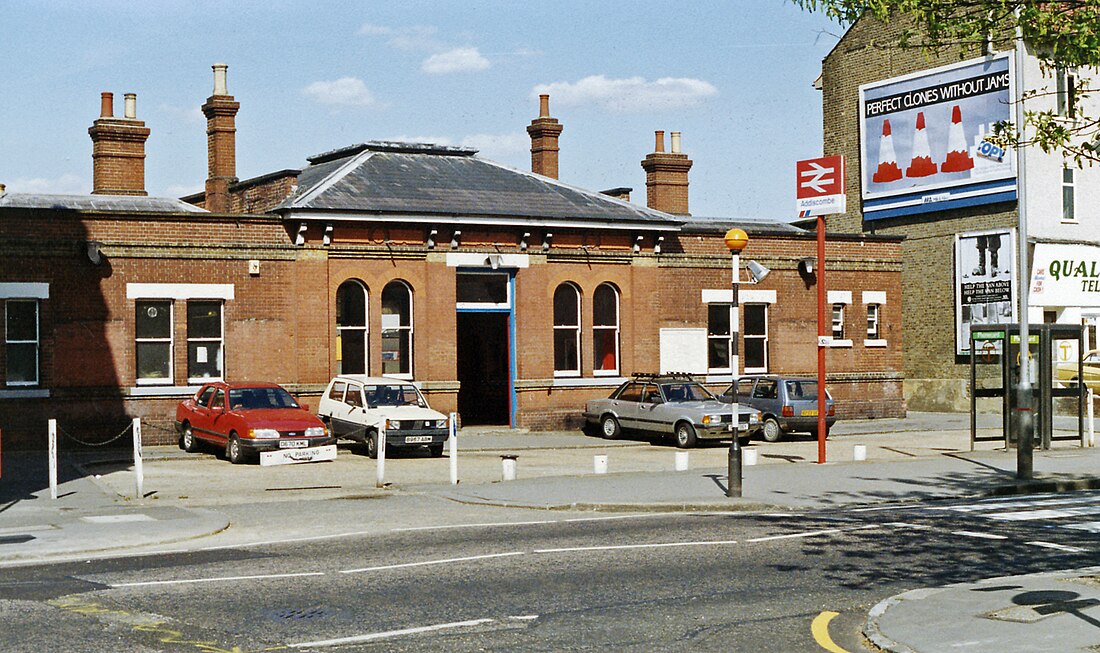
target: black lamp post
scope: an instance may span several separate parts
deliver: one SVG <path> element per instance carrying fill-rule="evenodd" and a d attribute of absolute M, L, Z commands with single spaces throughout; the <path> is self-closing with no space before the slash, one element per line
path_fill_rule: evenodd
<path fill-rule="evenodd" d="M 749 241 L 745 230 L 734 228 L 726 232 L 724 240 L 731 253 L 732 278 L 731 283 L 731 313 L 730 317 L 731 345 L 730 354 L 731 376 L 731 414 L 731 443 L 728 456 L 728 470 L 727 497 L 742 497 L 742 454 L 738 436 L 739 426 L 739 407 L 737 389 L 739 362 L 739 280 L 740 254 Z"/>

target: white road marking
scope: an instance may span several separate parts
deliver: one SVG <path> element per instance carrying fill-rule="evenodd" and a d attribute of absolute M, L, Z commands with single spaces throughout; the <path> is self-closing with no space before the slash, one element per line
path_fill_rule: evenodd
<path fill-rule="evenodd" d="M 240 576 L 213 577 L 194 579 L 185 579 L 137 582 L 110 584 L 111 588 L 147 586 L 204 583 L 270 579 L 315 576 L 324 576 L 325 572 L 303 572 L 299 573 L 291 573 L 262 575 Z"/>
<path fill-rule="evenodd" d="M 449 629 L 478 626 L 494 622 L 494 619 L 484 618 L 457 622 L 454 622 L 380 632 L 334 639 L 298 643 L 288 645 L 295 648 L 324 647 L 377 640 L 436 631 Z"/>
<path fill-rule="evenodd" d="M 266 540 L 227 545 L 220 545 L 198 548 L 199 551 L 209 551 L 261 546 L 301 542 L 316 541 L 374 534 L 376 531 L 353 531 L 327 535 L 308 536 L 304 537 Z"/>
<path fill-rule="evenodd" d="M 522 621 L 529 621 L 538 619 L 539 615 L 515 615 L 513 616 L 509 616 L 508 619 Z"/>
<path fill-rule="evenodd" d="M 346 570 L 342 570 L 338 573 L 348 574 L 397 569 L 436 565 L 452 563 L 515 556 L 525 555 L 525 552 L 519 551 L 510 552 L 444 559 L 386 565 L 355 569 Z"/>
<path fill-rule="evenodd" d="M 927 510 L 934 511 L 945 511 L 969 513 L 983 512 L 993 510 L 1002 510 L 1006 508 L 1037 508 L 1058 505 L 1087 504 L 1095 503 L 1095 499 L 1078 498 L 1062 498 L 1058 499 L 1048 498 L 1039 498 L 1024 500 L 1019 499 L 994 501 L 954 506 L 938 506 L 928 507 Z"/>
<path fill-rule="evenodd" d="M 877 524 L 872 524 L 851 528 L 846 528 L 828 529 L 813 531 L 755 538 L 745 540 L 746 543 L 750 543 L 800 538 L 854 531 L 882 528 L 883 525 Z"/>
<path fill-rule="evenodd" d="M 1094 521 L 1090 522 L 1085 522 L 1074 524 L 1067 524 L 1060 526 L 1064 528 L 1079 530 L 1094 533 L 1100 533 L 1100 521 Z"/>
<path fill-rule="evenodd" d="M 508 526 L 529 525 L 538 525 L 555 523 L 560 520 L 533 520 L 531 521 L 503 522 L 494 522 L 463 524 L 445 525 L 414 527 L 406 527 L 392 528 L 390 532 L 400 532 L 421 531 L 442 530 L 472 528 L 484 528 Z"/>
<path fill-rule="evenodd" d="M 1085 549 L 1071 546 L 1039 541 L 1030 541 L 1025 544 L 1046 548 L 1063 551 L 1077 553 L 1085 552 Z"/>
<path fill-rule="evenodd" d="M 559 520 L 563 523 L 590 522 L 619 520 L 630 519 L 643 519 L 685 515 L 685 513 L 673 512 L 668 513 L 645 514 L 637 515 L 621 515 L 577 518 L 571 518 Z"/>
<path fill-rule="evenodd" d="M 968 531 L 954 531 L 950 534 L 975 538 L 997 540 L 1004 540 L 1009 539 L 1005 536 L 993 534 Z"/>
<path fill-rule="evenodd" d="M 622 550 L 695 546 L 719 545 L 735 545 L 739 542 L 733 540 L 722 540 L 718 541 L 696 541 L 640 544 L 620 545 L 603 545 L 579 547 L 568 547 L 544 549 L 535 549 L 534 553 L 541 554 L 567 552 Z"/>
<path fill-rule="evenodd" d="M 1007 512 L 999 513 L 992 513 L 984 516 L 988 518 L 1003 521 L 1021 521 L 1055 519 L 1069 517 L 1074 517 L 1095 514 L 1100 514 L 1100 506 L 1085 507 Z"/>

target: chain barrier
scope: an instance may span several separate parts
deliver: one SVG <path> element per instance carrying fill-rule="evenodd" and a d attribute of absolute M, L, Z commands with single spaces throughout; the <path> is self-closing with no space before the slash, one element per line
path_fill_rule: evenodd
<path fill-rule="evenodd" d="M 133 426 L 131 421 L 121 432 L 109 439 L 102 442 L 88 442 L 80 439 L 70 433 L 63 428 L 60 423 L 56 423 L 57 431 L 70 440 L 84 446 L 93 447 L 99 447 L 108 445 L 120 439 L 132 430 Z"/>
<path fill-rule="evenodd" d="M 178 435 L 177 429 L 173 427 L 172 428 L 164 427 L 152 422 L 148 422 L 142 421 L 142 428 L 145 430 L 151 430 L 174 435 Z"/>

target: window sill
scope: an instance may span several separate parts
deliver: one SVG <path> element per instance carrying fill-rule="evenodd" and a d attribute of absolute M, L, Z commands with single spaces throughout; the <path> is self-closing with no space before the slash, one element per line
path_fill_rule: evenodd
<path fill-rule="evenodd" d="M 198 385 L 188 386 L 158 385 L 143 385 L 129 388 L 129 395 L 135 397 L 143 397 L 174 396 L 174 397 L 194 395 L 202 387 Z"/>
<path fill-rule="evenodd" d="M 555 379 L 562 378 L 578 378 L 581 376 L 579 371 L 575 372 L 571 371 L 555 371 L 553 375 Z"/>
<path fill-rule="evenodd" d="M 553 387 L 569 388 L 580 387 L 605 386 L 616 386 L 621 384 L 627 380 L 623 377 L 616 377 L 603 376 L 595 378 L 579 378 L 581 377 L 565 378 L 559 377 L 554 379 L 552 383 Z"/>
<path fill-rule="evenodd" d="M 616 370 L 593 370 L 593 376 L 598 377 L 616 377 L 620 376 L 619 372 L 616 368 Z"/>
<path fill-rule="evenodd" d="M 765 367 L 755 368 L 751 368 L 747 367 L 743 369 L 743 375 L 756 374 L 767 374 L 769 370 Z"/>
<path fill-rule="evenodd" d="M 888 346 L 887 340 L 883 339 L 869 339 L 863 341 L 864 347 L 871 348 L 884 348 Z"/>
<path fill-rule="evenodd" d="M 832 348 L 851 348 L 853 345 L 853 341 L 849 339 L 835 339 L 831 341 L 830 346 Z"/>
<path fill-rule="evenodd" d="M 49 389 L 39 388 L 28 388 L 24 389 L 14 388 L 0 389 L 0 399 L 26 399 L 49 398 L 50 394 Z"/>

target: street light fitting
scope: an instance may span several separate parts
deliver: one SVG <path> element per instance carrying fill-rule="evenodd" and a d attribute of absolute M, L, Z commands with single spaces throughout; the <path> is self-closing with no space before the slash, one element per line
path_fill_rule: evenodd
<path fill-rule="evenodd" d="M 741 252 L 747 246 L 748 240 L 748 236 L 746 232 L 739 228 L 732 228 L 725 233 L 724 241 L 728 249 L 732 252 Z"/>
<path fill-rule="evenodd" d="M 765 266 L 755 261 L 749 261 L 747 267 L 752 283 L 759 283 L 770 274 L 771 270 Z"/>

